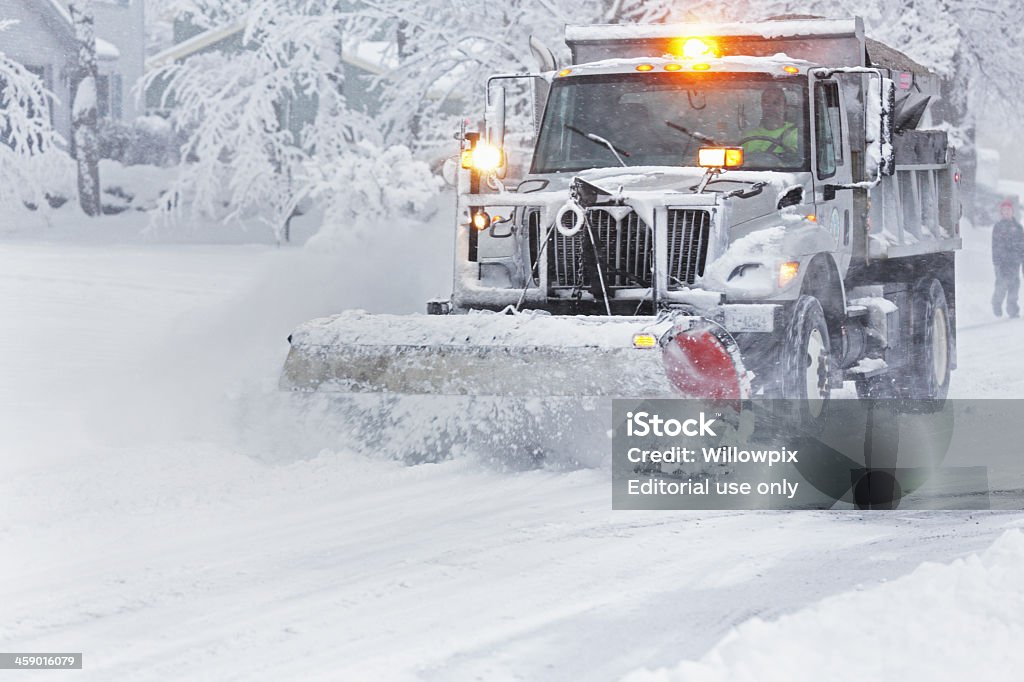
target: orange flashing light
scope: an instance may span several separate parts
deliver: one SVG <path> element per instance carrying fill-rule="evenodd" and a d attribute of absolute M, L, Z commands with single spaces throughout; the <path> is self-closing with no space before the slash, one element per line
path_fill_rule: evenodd
<path fill-rule="evenodd" d="M 743 149 L 740 147 L 703 147 L 698 150 L 698 163 L 701 167 L 710 168 L 735 168 L 743 165 Z"/>
<path fill-rule="evenodd" d="M 573 72 L 572 71 L 571 69 L 564 69 L 560 71 L 556 74 L 560 77 L 564 77 L 569 75 Z"/>
<path fill-rule="evenodd" d="M 635 67 L 637 71 L 644 72 L 652 71 L 654 67 L 650 64 L 640 64 Z"/>
<path fill-rule="evenodd" d="M 705 71 L 710 69 L 710 65 L 706 63 L 696 63 L 691 67 L 695 71 Z"/>
<path fill-rule="evenodd" d="M 670 63 L 665 65 L 664 70 L 667 71 L 680 71 L 683 67 L 677 63 Z"/>
<path fill-rule="evenodd" d="M 796 74 L 800 73 L 798 68 L 794 66 L 789 65 L 784 67 L 783 68 L 784 71 L 790 74 Z"/>
<path fill-rule="evenodd" d="M 668 50 L 673 54 L 688 59 L 700 59 L 715 58 L 719 56 L 718 46 L 716 42 L 710 38 L 696 37 L 691 37 L 687 38 L 679 38 L 672 41 Z"/>

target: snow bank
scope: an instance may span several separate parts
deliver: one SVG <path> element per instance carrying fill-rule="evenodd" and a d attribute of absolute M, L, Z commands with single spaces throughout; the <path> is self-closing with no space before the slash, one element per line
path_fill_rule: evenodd
<path fill-rule="evenodd" d="M 673 669 L 635 671 L 625 677 L 626 682 L 774 682 L 873 680 L 921 680 L 958 682 L 968 679 L 1017 679 L 1024 666 L 1024 650 L 1018 645 L 1024 636 L 1024 536 L 1019 529 L 1005 533 L 987 551 L 946 565 L 924 564 L 909 575 L 870 590 L 841 594 L 771 623 L 755 618 L 736 628 L 698 662 L 684 662 Z"/>

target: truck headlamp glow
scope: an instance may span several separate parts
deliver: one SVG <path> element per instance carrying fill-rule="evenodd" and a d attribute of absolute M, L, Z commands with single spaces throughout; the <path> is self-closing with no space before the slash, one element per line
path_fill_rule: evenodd
<path fill-rule="evenodd" d="M 743 165 L 743 149 L 740 147 L 703 147 L 698 150 L 698 162 L 699 166 L 707 168 L 734 168 Z"/>
<path fill-rule="evenodd" d="M 472 149 L 463 152 L 461 162 L 462 167 L 486 173 L 493 172 L 501 168 L 504 164 L 504 153 L 502 149 L 498 147 L 485 142 L 478 142 Z"/>
<path fill-rule="evenodd" d="M 795 279 L 799 271 L 799 262 L 784 262 L 779 267 L 778 284 L 780 288 L 784 287 Z"/>
<path fill-rule="evenodd" d="M 492 221 L 490 216 L 484 211 L 480 210 L 473 213 L 472 218 L 472 224 L 475 229 L 479 231 L 483 231 L 489 227 Z"/>

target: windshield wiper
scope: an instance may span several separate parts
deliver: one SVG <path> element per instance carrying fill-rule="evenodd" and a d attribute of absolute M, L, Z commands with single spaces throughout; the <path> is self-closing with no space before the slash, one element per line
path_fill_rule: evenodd
<path fill-rule="evenodd" d="M 617 147 L 605 138 L 595 134 L 584 131 L 570 124 L 564 124 L 566 128 L 594 142 L 602 145 L 608 148 L 623 167 L 627 166 L 622 157 L 628 157 L 631 155 L 628 152 Z"/>
<path fill-rule="evenodd" d="M 694 139 L 715 146 L 721 146 L 713 139 L 701 133 L 692 131 L 677 123 L 666 120 L 666 125 L 685 134 Z"/>

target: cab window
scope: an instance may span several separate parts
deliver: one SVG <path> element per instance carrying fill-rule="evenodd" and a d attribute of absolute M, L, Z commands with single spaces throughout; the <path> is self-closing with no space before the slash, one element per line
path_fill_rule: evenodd
<path fill-rule="evenodd" d="M 818 177 L 822 179 L 835 175 L 837 167 L 843 164 L 842 135 L 838 85 L 834 82 L 820 82 L 815 85 L 815 140 L 817 168 Z"/>

